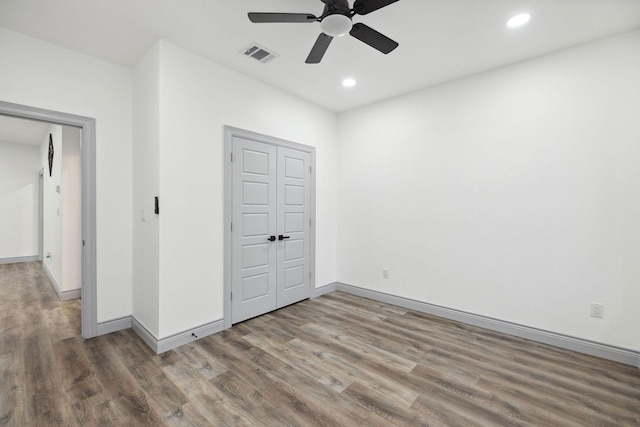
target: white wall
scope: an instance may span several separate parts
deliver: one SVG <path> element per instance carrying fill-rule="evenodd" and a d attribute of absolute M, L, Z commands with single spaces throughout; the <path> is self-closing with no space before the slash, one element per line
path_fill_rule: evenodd
<path fill-rule="evenodd" d="M 62 291 L 76 290 L 81 289 L 82 283 L 81 277 L 82 267 L 82 243 L 81 190 L 81 152 L 80 147 L 81 129 L 64 125 L 62 133 L 63 138 L 61 151 L 62 163 L 61 189 L 62 203 L 61 215 L 62 219 Z"/>
<path fill-rule="evenodd" d="M 134 70 L 133 81 L 133 128 L 135 144 L 133 148 L 133 315 L 146 329 L 157 337 L 159 330 L 159 217 L 154 214 L 154 197 L 159 194 L 159 134 L 160 130 L 159 117 L 160 100 L 159 61 L 159 46 L 157 43 L 137 64 Z M 145 210 L 146 221 L 142 221 L 142 210 Z"/>
<path fill-rule="evenodd" d="M 40 151 L 39 146 L 7 143 L 0 143 L 0 259 L 37 256 L 39 252 L 39 185 Z"/>
<path fill-rule="evenodd" d="M 336 281 L 336 115 L 327 111 L 167 43 L 160 42 L 160 307 L 159 338 L 223 318 L 223 245 L 224 241 L 223 204 L 223 125 L 229 125 L 316 147 L 317 159 L 317 221 L 316 282 L 319 287 Z"/>
<path fill-rule="evenodd" d="M 4 29 L 0 28 L 0 56 L 2 63 L 0 70 L 0 100 L 96 118 L 97 242 L 97 314 L 99 322 L 113 319 L 131 314 L 132 243 L 132 168 L 131 164 L 132 150 L 132 97 L 131 70 Z"/>
<path fill-rule="evenodd" d="M 80 130 L 69 126 L 51 125 L 40 147 L 40 163 L 38 169 L 43 167 L 43 263 L 55 281 L 58 291 L 62 292 L 81 289 L 81 226 L 81 177 Z M 54 150 L 52 169 L 50 177 L 48 159 L 50 134 L 51 134 Z"/>
<path fill-rule="evenodd" d="M 40 150 L 41 154 L 41 163 L 39 167 L 43 167 L 43 264 L 55 281 L 55 285 L 59 291 L 63 290 L 63 250 L 62 195 L 61 191 L 62 181 L 62 155 L 63 127 L 59 125 L 51 125 L 42 142 Z M 54 152 L 51 173 L 49 167 L 48 158 L 49 148 L 49 136 L 50 134 Z M 56 190 L 60 186 L 60 193 Z"/>
<path fill-rule="evenodd" d="M 640 299 L 640 219 L 640 31 L 596 42 L 342 114 L 339 118 L 340 150 L 339 155 L 338 280 L 345 283 L 629 349 L 640 350 L 636 331 L 640 318 L 637 304 Z M 605 303 L 604 320 L 589 317 L 589 302 Z M 381 269 L 390 268 L 390 279 L 382 279 Z"/>

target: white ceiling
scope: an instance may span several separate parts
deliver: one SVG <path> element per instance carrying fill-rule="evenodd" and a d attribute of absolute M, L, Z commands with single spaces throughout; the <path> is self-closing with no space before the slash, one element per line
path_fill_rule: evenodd
<path fill-rule="evenodd" d="M 42 143 L 50 126 L 48 123 L 16 118 L 0 115 L 0 143 L 25 144 L 25 145 L 40 146 Z"/>
<path fill-rule="evenodd" d="M 251 24 L 246 16 L 247 12 L 299 12 L 321 15 L 323 4 L 318 0 L 0 0 L 0 26 L 130 67 L 160 38 L 334 111 L 339 112 L 370 103 L 604 37 L 640 28 L 640 0 L 403 0 L 368 15 L 355 17 L 353 22 L 363 22 L 400 43 L 399 48 L 385 56 L 348 35 L 333 42 L 320 65 L 309 65 L 304 62 L 320 31 L 320 24 Z M 281 55 L 269 64 L 261 64 L 239 53 L 252 42 L 257 42 Z M 523 10 L 532 14 L 532 20 L 527 26 L 513 30 L 504 26 L 507 19 Z M 345 90 L 340 83 L 347 75 L 358 80 L 357 87 Z"/>

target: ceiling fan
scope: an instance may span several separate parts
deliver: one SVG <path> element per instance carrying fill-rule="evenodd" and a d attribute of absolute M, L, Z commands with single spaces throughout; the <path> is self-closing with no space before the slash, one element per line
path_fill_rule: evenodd
<path fill-rule="evenodd" d="M 315 43 L 305 62 L 311 64 L 315 64 L 320 62 L 334 37 L 339 37 L 348 33 L 352 36 L 385 54 L 389 53 L 398 47 L 398 43 L 364 24 L 360 23 L 352 24 L 352 16 L 357 15 L 366 15 L 398 1 L 399 0 L 356 0 L 352 9 L 349 5 L 348 0 L 320 0 L 325 4 L 323 14 L 317 18 L 314 14 L 296 13 L 265 13 L 251 12 L 247 14 L 252 23 L 307 23 L 320 22 L 322 31 Z"/>

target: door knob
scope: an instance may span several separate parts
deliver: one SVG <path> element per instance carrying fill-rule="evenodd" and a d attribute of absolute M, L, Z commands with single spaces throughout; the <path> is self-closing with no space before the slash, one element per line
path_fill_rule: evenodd
<path fill-rule="evenodd" d="M 278 240 L 283 241 L 281 240 L 288 239 L 290 238 L 290 236 L 279 235 L 278 238 Z"/>
<path fill-rule="evenodd" d="M 272 242 L 276 240 L 276 236 L 271 236 L 268 238 L 269 239 L 267 240 Z"/>

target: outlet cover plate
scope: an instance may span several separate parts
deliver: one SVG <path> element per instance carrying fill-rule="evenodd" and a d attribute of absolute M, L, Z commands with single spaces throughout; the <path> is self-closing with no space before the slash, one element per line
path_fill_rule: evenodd
<path fill-rule="evenodd" d="M 590 313 L 591 317 L 602 318 L 603 318 L 603 313 L 604 305 L 600 303 L 596 303 L 592 302 L 590 308 Z"/>

